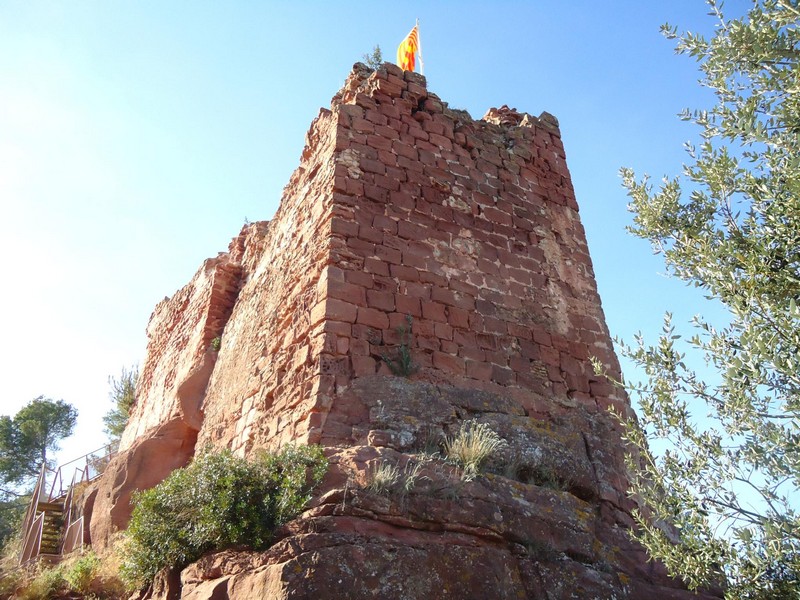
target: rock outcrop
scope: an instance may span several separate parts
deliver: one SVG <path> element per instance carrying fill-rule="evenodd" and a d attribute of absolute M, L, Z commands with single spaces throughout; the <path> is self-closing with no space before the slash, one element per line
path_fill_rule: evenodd
<path fill-rule="evenodd" d="M 226 253 L 206 262 L 191 283 L 157 306 L 148 328 L 148 356 L 121 451 L 99 485 L 91 527 L 93 544 L 103 545 L 114 530 L 126 526 L 131 491 L 151 486 L 190 459 L 196 447 L 229 448 L 240 455 L 290 442 L 321 443 L 332 464 L 318 496 L 302 516 L 278 532 L 276 544 L 264 553 L 226 551 L 210 555 L 156 585 L 152 597 L 214 598 L 693 598 L 626 536 L 632 522 L 620 430 L 608 409 L 631 415 L 626 396 L 593 373 L 589 359 L 596 356 L 615 377 L 620 371 L 607 331 L 556 118 L 544 112 L 539 118 L 505 107 L 490 110 L 482 121 L 449 107 L 427 89 L 424 77 L 387 64 L 374 72 L 357 64 L 343 87 L 311 125 L 300 164 L 285 189 L 279 210 L 270 222 L 247 224 Z M 467 420 L 488 425 L 506 441 L 482 475 L 470 480 L 433 452 Z M 396 468 L 398 480 L 382 489 L 372 484 L 379 467 Z"/>

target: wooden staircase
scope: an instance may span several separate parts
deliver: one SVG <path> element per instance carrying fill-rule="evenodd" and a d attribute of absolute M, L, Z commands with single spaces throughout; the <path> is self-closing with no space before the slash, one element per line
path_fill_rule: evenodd
<path fill-rule="evenodd" d="M 63 515 L 64 507 L 63 503 L 55 502 L 40 502 L 37 509 L 44 514 L 39 551 L 39 556 L 43 558 L 47 558 L 51 556 L 56 557 L 60 555 L 60 547 L 63 528 Z"/>

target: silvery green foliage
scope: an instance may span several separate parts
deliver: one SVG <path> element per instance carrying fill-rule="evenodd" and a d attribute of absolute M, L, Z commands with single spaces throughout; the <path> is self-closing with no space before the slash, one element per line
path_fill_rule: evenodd
<path fill-rule="evenodd" d="M 256 550 L 266 549 L 272 543 L 273 530 L 300 514 L 327 470 L 328 463 L 320 446 L 286 446 L 276 453 L 259 452 L 250 460 L 235 456 L 229 451 L 200 453 L 187 467 L 173 471 L 164 481 L 152 488 L 136 492 L 133 497 L 134 509 L 125 536 L 125 548 L 121 576 L 131 591 L 143 588 L 151 583 L 159 571 L 165 568 L 182 568 L 209 551 L 235 546 L 244 546 Z"/>
<path fill-rule="evenodd" d="M 668 314 L 658 343 L 651 346 L 640 337 L 622 349 L 646 374 L 645 383 L 629 387 L 640 402 L 641 429 L 629 422 L 626 435 L 636 450 L 630 466 L 635 474 L 632 491 L 642 502 L 638 537 L 651 553 L 692 587 L 722 583 L 729 598 L 795 598 L 800 594 L 800 419 L 800 97 L 800 3 L 796 0 L 754 0 L 745 16 L 733 18 L 723 12 L 722 2 L 707 0 L 717 27 L 711 39 L 664 25 L 663 32 L 677 43 L 677 52 L 696 58 L 703 74 L 702 85 L 714 91 L 718 104 L 708 111 L 686 112 L 681 116 L 701 128 L 698 146 L 687 145 L 689 160 L 680 178 L 666 179 L 657 189 L 628 169 L 621 170 L 634 218 L 630 232 L 651 242 L 655 252 L 663 254 L 669 273 L 699 288 L 729 309 L 729 322 L 714 324 L 696 316 L 693 335 L 686 339 L 676 333 Z M 703 355 L 712 375 L 705 381 L 684 361 L 686 353 Z M 664 452 L 649 452 L 657 439 Z"/>

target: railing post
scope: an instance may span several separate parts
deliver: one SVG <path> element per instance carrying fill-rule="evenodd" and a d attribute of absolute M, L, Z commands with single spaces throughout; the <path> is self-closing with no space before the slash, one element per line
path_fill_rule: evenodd
<path fill-rule="evenodd" d="M 20 565 L 39 555 L 44 522 L 44 511 L 37 516 L 39 502 L 50 502 L 64 496 L 64 482 L 62 473 L 65 467 L 83 459 L 85 463 L 85 469 L 76 468 L 73 472 L 71 481 L 64 500 L 63 511 L 64 521 L 59 549 L 64 550 L 66 546 L 75 547 L 77 540 L 83 548 L 85 529 L 82 514 L 76 518 L 74 507 L 74 488 L 77 483 L 90 482 L 102 472 L 96 468 L 97 464 L 95 454 L 99 451 L 94 451 L 58 467 L 53 473 L 53 480 L 48 493 L 47 474 L 50 470 L 43 464 L 40 471 L 31 499 L 22 524 L 22 547 L 19 560 Z M 109 460 L 116 449 L 113 444 L 108 444 L 98 450 L 103 452 L 101 460 Z M 90 457 L 95 457 L 95 462 L 90 461 Z M 93 464 L 96 473 L 92 473 Z M 80 476 L 76 478 L 80 470 Z"/>
<path fill-rule="evenodd" d="M 32 533 L 32 529 L 35 523 L 36 514 L 40 497 L 44 487 L 46 465 L 43 464 L 36 484 L 27 510 L 22 525 L 22 549 L 20 553 L 20 564 L 22 564 L 25 550 L 30 540 Z"/>

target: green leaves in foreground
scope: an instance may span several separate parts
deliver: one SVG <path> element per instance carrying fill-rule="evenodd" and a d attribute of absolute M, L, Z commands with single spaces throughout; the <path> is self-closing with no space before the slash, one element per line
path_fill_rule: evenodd
<path fill-rule="evenodd" d="M 669 274 L 697 287 L 729 311 L 717 324 L 697 316 L 693 324 L 696 333 L 687 339 L 676 333 L 668 316 L 662 333 L 655 345 L 638 337 L 633 345 L 623 345 L 622 352 L 640 368 L 644 381 L 628 388 L 639 399 L 641 423 L 627 422 L 627 438 L 631 446 L 632 493 L 642 506 L 636 538 L 674 574 L 694 588 L 720 583 L 727 598 L 800 598 L 800 266 L 800 3 L 796 0 L 752 0 L 746 14 L 731 19 L 723 14 L 723 1 L 706 0 L 716 24 L 712 39 L 665 25 L 663 32 L 677 43 L 676 52 L 696 58 L 703 75 L 701 85 L 715 93 L 717 103 L 710 109 L 682 114 L 700 128 L 698 144 L 687 144 L 688 158 L 681 178 L 668 178 L 657 188 L 628 169 L 621 171 L 634 217 L 631 233 L 649 241 L 655 252 L 663 255 Z M 696 372 L 691 357 L 703 358 L 707 367 Z"/>
<path fill-rule="evenodd" d="M 319 446 L 289 446 L 274 454 L 263 452 L 250 461 L 226 452 L 201 454 L 187 467 L 175 471 L 159 485 L 134 495 L 135 508 L 126 534 L 127 544 L 126 558 L 122 568 L 122 575 L 130 589 L 139 589 L 149 584 L 162 568 L 180 568 L 192 562 L 208 551 L 242 545 L 259 551 L 270 546 L 274 529 L 300 514 L 327 470 L 327 462 Z"/>

